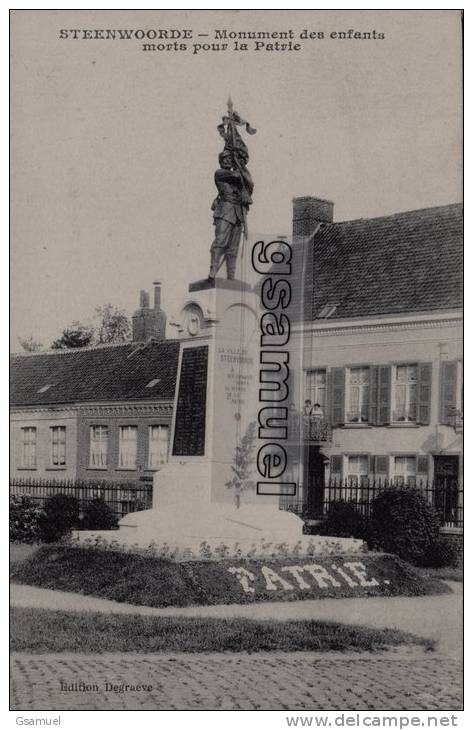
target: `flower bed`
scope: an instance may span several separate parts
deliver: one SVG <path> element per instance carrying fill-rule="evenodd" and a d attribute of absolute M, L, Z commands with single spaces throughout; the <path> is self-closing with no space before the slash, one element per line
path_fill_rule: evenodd
<path fill-rule="evenodd" d="M 449 592 L 449 588 L 439 580 L 424 577 L 416 570 L 395 556 L 385 554 L 337 555 L 310 558 L 304 557 L 293 557 L 258 559 L 197 560 L 184 562 L 117 551 L 59 545 L 43 547 L 29 560 L 13 568 L 12 578 L 16 582 L 60 590 L 69 591 L 140 605 L 155 606 L 178 606 L 247 603 L 259 601 L 291 601 L 295 600 L 363 596 L 424 595 Z"/>

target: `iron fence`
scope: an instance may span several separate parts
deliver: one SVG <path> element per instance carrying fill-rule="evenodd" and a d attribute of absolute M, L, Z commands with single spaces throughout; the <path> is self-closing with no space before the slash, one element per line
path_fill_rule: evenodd
<path fill-rule="evenodd" d="M 287 497 L 281 497 L 280 508 L 286 510 L 294 512 L 305 519 L 322 519 L 327 513 L 333 503 L 341 500 L 351 503 L 359 513 L 366 517 L 370 516 L 373 500 L 384 489 L 391 486 L 404 486 L 415 487 L 422 491 L 426 498 L 437 510 L 442 527 L 463 528 L 463 487 L 458 481 L 448 478 L 431 481 L 417 480 L 413 478 L 405 479 L 401 478 L 386 480 L 361 477 L 362 478 L 330 479 L 326 482 L 311 480 L 306 499 L 297 500 Z"/>
<path fill-rule="evenodd" d="M 97 498 L 102 498 L 119 519 L 129 513 L 152 508 L 153 483 L 139 482 L 116 482 L 101 480 L 83 480 L 71 479 L 67 480 L 22 478 L 10 478 L 10 496 L 27 497 L 39 507 L 43 506 L 48 497 L 59 494 L 63 494 L 75 497 L 79 501 L 81 516 L 87 504 Z"/>
<path fill-rule="evenodd" d="M 312 480 L 306 498 L 297 500 L 291 497 L 281 497 L 280 508 L 291 511 L 306 519 L 321 519 L 326 515 L 331 504 L 341 500 L 352 503 L 362 516 L 370 516 L 373 499 L 386 487 L 408 485 L 420 489 L 432 505 L 437 509 L 442 526 L 447 527 L 463 527 L 463 487 L 459 482 L 449 479 L 439 479 L 432 482 L 419 480 L 414 484 L 412 480 L 395 479 L 387 480 L 365 478 L 353 479 L 331 479 L 324 483 Z M 153 484 L 148 482 L 116 482 L 101 480 L 67 480 L 20 478 L 10 478 L 10 496 L 26 496 L 41 508 L 47 498 L 56 494 L 64 494 L 74 496 L 79 502 L 81 512 L 93 500 L 101 496 L 119 519 L 131 512 L 152 508 Z"/>

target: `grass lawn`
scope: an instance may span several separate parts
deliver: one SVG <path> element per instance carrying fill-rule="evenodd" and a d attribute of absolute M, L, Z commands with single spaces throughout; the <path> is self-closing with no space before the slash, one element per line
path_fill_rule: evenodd
<path fill-rule="evenodd" d="M 22 543 L 10 543 L 9 548 L 10 548 L 9 553 L 10 563 L 11 565 L 20 564 L 24 562 L 33 556 L 36 551 L 42 546 L 38 544 L 33 545 Z"/>
<path fill-rule="evenodd" d="M 247 619 L 218 619 L 175 617 L 152 617 L 148 616 L 69 612 L 27 608 L 13 608 L 11 612 L 11 651 L 32 653 L 71 652 L 91 653 L 120 652 L 154 653 L 159 652 L 204 652 L 313 651 L 381 651 L 392 647 L 412 645 L 433 649 L 434 642 L 396 630 L 362 627 L 310 620 L 270 621 L 259 621 Z"/>

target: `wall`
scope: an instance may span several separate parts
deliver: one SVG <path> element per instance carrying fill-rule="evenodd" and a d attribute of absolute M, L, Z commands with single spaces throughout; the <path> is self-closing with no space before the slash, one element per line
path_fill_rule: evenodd
<path fill-rule="evenodd" d="M 12 411 L 10 423 L 10 473 L 12 477 L 20 478 L 51 479 L 103 479 L 131 481 L 147 476 L 151 479 L 155 470 L 148 469 L 148 428 L 152 425 L 166 425 L 170 427 L 172 404 L 167 402 L 158 404 L 102 405 L 69 408 L 55 407 L 36 409 L 20 409 Z M 131 470 L 118 468 L 118 437 L 120 425 L 137 425 L 138 432 L 137 469 Z M 89 468 L 90 425 L 107 425 L 109 429 L 109 440 L 108 465 L 107 469 Z M 50 426 L 66 426 L 66 467 L 52 467 L 50 457 L 51 451 Z M 37 431 L 36 468 L 26 468 L 21 466 L 22 449 L 22 427 L 35 427 Z"/>
<path fill-rule="evenodd" d="M 76 477 L 77 461 L 77 410 L 60 407 L 43 408 L 37 409 L 12 410 L 10 422 L 10 472 L 12 477 L 42 479 L 70 479 Z M 66 426 L 66 467 L 51 466 L 51 455 L 50 426 Z M 22 427 L 36 427 L 37 431 L 36 460 L 36 468 L 25 468 L 21 467 L 22 445 Z"/>
<path fill-rule="evenodd" d="M 155 470 L 148 469 L 148 441 L 149 437 L 148 428 L 152 425 L 166 425 L 170 428 L 171 421 L 172 403 L 150 404 L 96 405 L 81 409 L 78 426 L 78 461 L 77 476 L 82 479 L 105 479 L 127 481 L 135 481 L 146 476 L 151 480 Z M 129 469 L 119 468 L 118 462 L 119 452 L 119 426 L 138 426 L 137 460 L 136 469 Z M 107 425 L 109 430 L 108 460 L 107 469 L 90 467 L 90 428 L 94 425 Z"/>
<path fill-rule="evenodd" d="M 461 438 L 452 427 L 439 424 L 440 396 L 440 365 L 443 360 L 462 360 L 462 320 L 458 312 L 365 319 L 364 321 L 342 321 L 318 320 L 309 332 L 307 328 L 303 336 L 304 373 L 301 380 L 296 377 L 296 391 L 304 395 L 305 372 L 314 368 L 330 368 L 363 365 L 389 365 L 419 362 L 432 362 L 432 387 L 430 421 L 429 425 L 405 424 L 394 424 L 387 426 L 373 426 L 366 424 L 349 424 L 334 429 L 332 444 L 323 447 L 323 452 L 329 457 L 334 454 L 348 455 L 353 454 L 387 454 L 390 458 L 391 477 L 394 454 L 429 454 L 429 480 L 433 475 L 433 453 L 461 454 Z M 300 332 L 295 338 L 296 346 L 301 347 Z"/>

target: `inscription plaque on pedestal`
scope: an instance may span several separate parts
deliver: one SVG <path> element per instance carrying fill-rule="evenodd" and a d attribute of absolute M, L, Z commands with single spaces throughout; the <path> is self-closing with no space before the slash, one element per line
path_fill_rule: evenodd
<path fill-rule="evenodd" d="M 208 346 L 187 348 L 183 349 L 176 413 L 173 448 L 172 455 L 177 456 L 204 456 L 205 450 L 206 407 L 208 356 Z"/>

